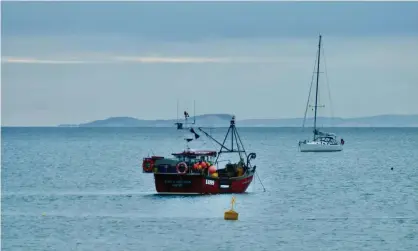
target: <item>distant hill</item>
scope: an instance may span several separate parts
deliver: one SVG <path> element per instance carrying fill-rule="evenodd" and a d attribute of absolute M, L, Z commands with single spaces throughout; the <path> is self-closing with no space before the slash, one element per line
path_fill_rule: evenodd
<path fill-rule="evenodd" d="M 77 125 L 58 125 L 61 127 L 75 127 L 73 126 L 82 127 L 173 127 L 177 121 L 176 119 L 162 120 L 146 120 L 138 119 L 130 117 L 112 117 L 102 120 L 98 120 L 90 122 Z M 196 116 L 196 125 L 201 126 L 220 127 L 229 125 L 229 121 L 233 115 L 225 114 L 206 114 Z M 193 123 L 193 117 L 189 118 L 189 123 Z M 184 119 L 178 121 L 184 123 Z"/>
<path fill-rule="evenodd" d="M 320 117 L 316 119 L 319 126 L 330 127 L 418 127 L 418 115 L 382 115 L 377 116 L 354 118 L 332 118 Z M 58 126 L 62 127 L 173 127 L 177 120 L 173 119 L 165 120 L 145 120 L 128 117 L 113 117 L 102 120 L 98 120 L 77 125 L 71 125 L 67 124 Z M 256 119 L 236 120 L 240 127 L 301 127 L 304 118 L 290 118 L 288 119 Z M 233 115 L 227 114 L 205 114 L 203 115 L 196 116 L 196 126 L 213 127 L 225 127 L 229 126 L 229 121 Z M 307 118 L 304 126 L 311 127 L 313 124 L 313 118 Z M 191 116 L 190 121 L 194 120 Z M 184 120 L 179 121 L 184 123 Z"/>
<path fill-rule="evenodd" d="M 418 127 L 418 115 L 380 115 L 376 116 L 353 118 L 338 118 L 317 117 L 317 123 L 319 126 L 330 127 Z M 240 124 L 242 126 L 248 126 L 255 127 L 253 126 L 270 127 L 300 127 L 303 122 L 303 118 L 295 118 L 291 119 L 250 119 L 241 121 Z M 314 118 L 307 118 L 305 122 L 305 126 L 310 127 L 314 124 Z"/>

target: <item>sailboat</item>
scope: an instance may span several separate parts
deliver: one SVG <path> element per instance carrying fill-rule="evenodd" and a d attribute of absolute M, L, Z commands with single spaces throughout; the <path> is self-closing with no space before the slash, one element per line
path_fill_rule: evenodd
<path fill-rule="evenodd" d="M 314 109 L 314 116 L 313 135 L 313 139 L 309 140 L 299 141 L 299 150 L 302 152 L 335 152 L 343 150 L 344 141 L 342 138 L 339 142 L 335 133 L 331 133 L 322 131 L 318 129 L 317 124 L 317 119 L 318 99 L 318 95 L 319 89 L 318 91 L 319 79 L 319 72 L 321 49 L 321 45 L 322 37 L 323 36 L 319 35 L 319 39 L 317 59 L 316 80 L 315 102 Z M 306 109 L 304 121 L 305 121 L 307 108 L 309 104 L 309 97 Z M 310 92 L 309 95 L 310 98 Z"/>

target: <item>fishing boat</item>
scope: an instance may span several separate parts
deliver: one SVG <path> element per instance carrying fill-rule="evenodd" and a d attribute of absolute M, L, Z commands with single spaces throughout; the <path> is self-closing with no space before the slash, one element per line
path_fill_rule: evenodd
<path fill-rule="evenodd" d="M 251 164 L 251 160 L 256 159 L 256 153 L 251 153 L 247 154 L 235 125 L 235 117 L 232 117 L 228 130 L 222 143 L 221 143 L 214 138 L 201 127 L 197 128 L 209 138 L 220 146 L 220 151 L 210 150 L 194 150 L 189 148 L 187 143 L 200 137 L 196 132 L 194 128 L 190 128 L 190 132 L 194 135 L 194 139 L 190 138 L 185 138 L 186 142 L 186 149 L 177 153 L 172 153 L 171 157 L 153 156 L 144 158 L 142 163 L 143 173 L 152 173 L 154 176 L 156 192 L 160 194 L 213 194 L 236 193 L 244 193 L 252 182 L 257 167 Z M 220 156 L 229 153 L 234 153 L 239 156 L 239 160 L 234 163 L 229 162 L 224 167 L 217 169 L 222 164 L 219 160 Z M 232 144 L 224 144 L 229 137 Z"/>
<path fill-rule="evenodd" d="M 318 129 L 317 124 L 317 114 L 318 104 L 319 82 L 319 73 L 321 54 L 321 45 L 322 37 L 323 36 L 319 35 L 318 52 L 317 56 L 316 79 L 315 102 L 314 109 L 314 115 L 313 136 L 312 140 L 299 141 L 298 145 L 301 152 L 337 152 L 343 150 L 344 140 L 342 139 L 339 141 L 336 134 L 322 131 Z M 311 90 L 311 87 L 310 90 L 304 118 L 303 128 L 306 120 L 307 109 L 308 109 Z M 311 85 L 312 86 L 312 80 Z"/>

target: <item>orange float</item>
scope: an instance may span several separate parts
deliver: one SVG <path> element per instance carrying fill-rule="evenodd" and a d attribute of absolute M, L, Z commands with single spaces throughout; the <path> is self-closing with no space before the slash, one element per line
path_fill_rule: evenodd
<path fill-rule="evenodd" d="M 213 166 L 210 166 L 208 170 L 210 175 L 211 174 L 212 174 L 216 172 L 217 170 L 217 168 L 216 167 L 212 165 Z"/>

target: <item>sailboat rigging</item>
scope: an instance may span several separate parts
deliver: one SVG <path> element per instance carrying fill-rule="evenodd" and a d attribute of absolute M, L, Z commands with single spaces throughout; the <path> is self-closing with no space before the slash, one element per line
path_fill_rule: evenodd
<path fill-rule="evenodd" d="M 343 150 L 344 140 L 342 139 L 338 143 L 336 134 L 327 132 L 319 131 L 317 124 L 317 109 L 324 106 L 318 106 L 319 86 L 319 74 L 321 54 L 321 47 L 322 37 L 323 36 L 319 35 L 318 51 L 316 63 L 316 79 L 315 98 L 314 113 L 313 136 L 313 140 L 309 140 L 299 141 L 299 148 L 301 152 L 330 152 L 341 151 Z M 309 103 L 312 85 L 313 81 L 312 80 L 308 98 L 303 125 L 304 128 L 306 118 L 307 110 Z"/>

